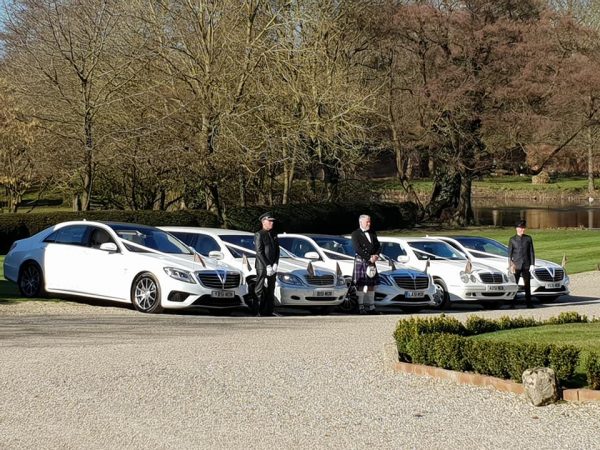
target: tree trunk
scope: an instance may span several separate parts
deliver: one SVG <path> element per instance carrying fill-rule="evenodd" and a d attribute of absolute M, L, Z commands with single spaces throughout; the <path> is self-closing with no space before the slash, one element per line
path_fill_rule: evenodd
<path fill-rule="evenodd" d="M 594 157 L 594 152 L 593 127 L 589 126 L 587 131 L 588 135 L 587 138 L 588 153 L 587 157 L 588 161 L 588 193 L 591 198 L 595 194 L 594 177 Z"/>
<path fill-rule="evenodd" d="M 468 174 L 462 174 L 460 182 L 460 192 L 457 210 L 455 216 L 455 221 L 457 225 L 464 226 L 474 224 L 474 215 L 472 207 L 472 199 L 471 195 L 472 191 L 472 177 Z"/>
<path fill-rule="evenodd" d="M 83 188 L 81 198 L 81 207 L 83 211 L 89 211 L 90 207 L 93 184 L 93 146 L 92 123 L 91 112 L 88 108 L 84 120 L 84 125 L 85 145 L 84 149 L 85 155 L 85 170 L 83 182 Z"/>

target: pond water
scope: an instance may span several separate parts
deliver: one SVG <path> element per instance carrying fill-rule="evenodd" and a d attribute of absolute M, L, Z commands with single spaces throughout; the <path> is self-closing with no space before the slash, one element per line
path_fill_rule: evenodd
<path fill-rule="evenodd" d="M 482 225 L 507 226 L 513 226 L 518 219 L 525 219 L 529 228 L 537 229 L 567 227 L 600 228 L 600 199 L 593 202 L 561 200 L 549 201 L 535 201 L 517 200 L 511 201 L 505 200 L 499 201 L 487 199 L 473 199 L 474 218 Z"/>

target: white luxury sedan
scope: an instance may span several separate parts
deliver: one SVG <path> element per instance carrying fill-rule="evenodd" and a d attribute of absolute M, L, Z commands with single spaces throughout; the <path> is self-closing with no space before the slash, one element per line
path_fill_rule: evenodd
<path fill-rule="evenodd" d="M 422 270 L 426 270 L 432 275 L 437 288 L 443 299 L 441 307 L 450 306 L 452 302 L 477 302 L 486 307 L 497 307 L 506 302 L 514 301 L 517 291 L 517 286 L 512 276 L 492 267 L 475 262 L 471 262 L 462 254 L 446 243 L 437 239 L 427 238 L 407 238 L 383 236 L 378 238 L 381 244 L 381 253 L 391 258 Z"/>
<path fill-rule="evenodd" d="M 415 312 L 427 306 L 438 306 L 442 299 L 438 294 L 431 276 L 421 271 L 403 267 L 391 267 L 389 262 L 382 261 L 377 263 L 379 275 L 379 283 L 375 289 L 375 306 L 393 306 L 398 307 L 408 312 Z M 319 234 L 279 234 L 278 238 L 281 246 L 296 256 L 312 261 L 315 266 L 335 270 L 338 264 L 342 273 L 350 283 L 352 279 L 354 264 L 354 252 L 351 239 L 342 236 Z M 355 300 L 346 302 L 342 305 L 344 310 L 353 311 L 356 307 Z"/>
<path fill-rule="evenodd" d="M 486 237 L 467 236 L 439 237 L 434 238 L 442 240 L 461 252 L 472 260 L 491 266 L 508 274 L 508 247 L 500 242 Z M 570 281 L 565 269 L 560 265 L 550 261 L 536 258 L 535 265 L 530 268 L 531 278 L 530 285 L 532 294 L 541 302 L 552 302 L 560 296 L 569 294 L 569 287 Z M 518 289 L 522 290 L 524 283 L 521 277 Z"/>
<path fill-rule="evenodd" d="M 157 228 L 137 224 L 86 221 L 73 221 L 58 224 L 13 244 L 4 260 L 4 274 L 6 279 L 17 283 L 22 295 L 29 298 L 43 296 L 46 292 L 81 296 L 132 303 L 139 312 L 158 313 L 164 308 L 178 309 L 192 307 L 215 308 L 219 309 L 245 306 L 244 297 L 249 293 L 241 272 L 219 261 L 199 257 L 175 237 Z"/>
<path fill-rule="evenodd" d="M 306 308 L 316 313 L 327 314 L 344 301 L 348 288 L 344 277 L 338 277 L 334 271 L 315 267 L 313 276 L 307 272 L 307 262 L 293 257 L 285 249 L 281 248 L 276 280 L 275 295 L 275 306 L 298 307 Z M 255 267 L 254 234 L 242 231 L 212 228 L 182 227 L 160 227 L 193 248 L 200 254 L 222 260 L 243 272 L 252 293 L 256 274 Z"/>

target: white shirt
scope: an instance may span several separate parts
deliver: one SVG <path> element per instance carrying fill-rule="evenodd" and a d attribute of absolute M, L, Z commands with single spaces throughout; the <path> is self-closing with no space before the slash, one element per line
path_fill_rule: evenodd
<path fill-rule="evenodd" d="M 365 230 L 361 228 L 361 230 L 365 235 L 368 241 L 371 243 L 371 242 L 370 233 L 369 235 L 368 230 Z"/>

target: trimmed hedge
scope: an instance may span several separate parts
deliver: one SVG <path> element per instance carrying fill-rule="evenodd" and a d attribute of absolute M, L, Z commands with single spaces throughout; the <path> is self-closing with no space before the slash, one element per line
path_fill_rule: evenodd
<path fill-rule="evenodd" d="M 503 317 L 497 320 L 491 320 L 476 316 L 470 316 L 464 325 L 454 318 L 443 316 L 432 318 L 412 318 L 399 321 L 394 334 L 399 352 L 399 356 L 402 361 L 439 367 L 452 370 L 473 372 L 521 382 L 522 373 L 528 368 L 541 367 L 551 367 L 555 371 L 558 381 L 563 383 L 573 378 L 580 354 L 580 350 L 574 346 L 568 345 L 561 346 L 550 344 L 503 342 L 469 339 L 468 337 L 501 330 L 555 324 L 588 322 L 587 317 L 574 313 L 563 313 L 544 322 L 522 317 L 513 318 Z M 600 389 L 600 356 L 591 354 L 585 363 L 589 386 L 595 389 Z"/>
<path fill-rule="evenodd" d="M 187 210 L 171 212 L 148 210 L 132 211 L 115 210 L 105 211 L 71 212 L 36 213 L 20 214 L 0 214 L 0 254 L 5 254 L 15 240 L 26 238 L 48 227 L 64 221 L 81 220 L 129 222 L 155 226 L 168 225 L 218 227 L 219 221 L 216 215 L 210 212 L 202 210 Z"/>
<path fill-rule="evenodd" d="M 359 203 L 334 203 L 281 205 L 269 207 L 259 206 L 229 208 L 225 214 L 225 228 L 256 232 L 259 228 L 258 216 L 270 210 L 277 219 L 275 226 L 278 232 L 293 232 L 335 234 L 348 234 L 358 227 L 358 219 L 361 214 L 369 214 L 372 218 L 373 228 L 377 230 L 408 228 L 413 227 L 417 220 L 417 206 L 411 202 L 398 203 L 400 204 L 384 203 L 373 204 Z"/>

